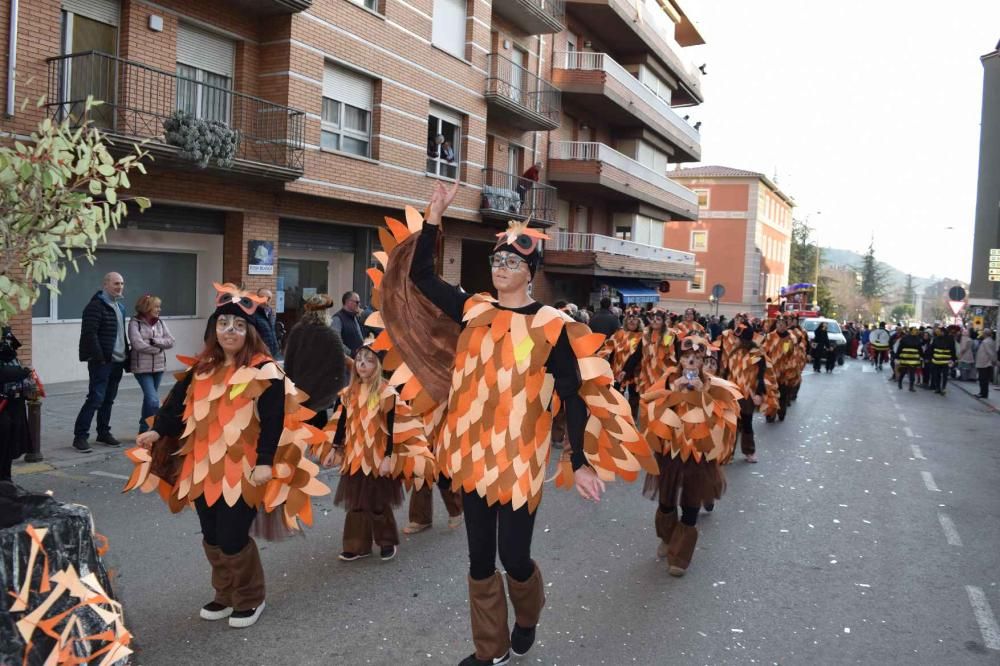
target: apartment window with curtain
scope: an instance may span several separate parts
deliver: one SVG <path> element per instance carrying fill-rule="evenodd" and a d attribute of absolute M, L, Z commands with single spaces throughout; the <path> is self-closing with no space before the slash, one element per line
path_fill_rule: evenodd
<path fill-rule="evenodd" d="M 697 196 L 699 208 L 708 208 L 710 203 L 710 194 L 708 190 L 700 189 L 696 189 L 692 191 L 694 191 Z"/>
<path fill-rule="evenodd" d="M 365 157 L 371 157 L 371 123 L 374 82 L 371 78 L 333 63 L 327 62 L 324 73 L 321 127 L 321 149 L 342 152 Z"/>
<path fill-rule="evenodd" d="M 176 72 L 178 76 L 176 88 L 176 108 L 200 119 L 230 123 L 231 113 L 231 92 L 234 74 L 235 46 L 233 40 L 181 22 L 178 27 Z"/>
<path fill-rule="evenodd" d="M 460 150 L 461 144 L 461 116 L 451 110 L 432 104 L 429 111 L 427 129 L 427 154 L 426 167 L 427 173 L 445 178 L 454 179 L 458 177 L 458 171 L 461 160 Z"/>
<path fill-rule="evenodd" d="M 705 291 L 706 275 L 705 269 L 696 269 L 694 273 L 694 277 L 689 281 L 688 288 L 688 293 L 702 293 Z"/>
<path fill-rule="evenodd" d="M 465 59 L 466 25 L 466 0 L 434 0 L 433 5 L 432 30 L 432 43 L 439 48 L 461 59 Z"/>
<path fill-rule="evenodd" d="M 690 245 L 690 251 L 695 252 L 708 252 L 708 230 L 691 230 Z"/>

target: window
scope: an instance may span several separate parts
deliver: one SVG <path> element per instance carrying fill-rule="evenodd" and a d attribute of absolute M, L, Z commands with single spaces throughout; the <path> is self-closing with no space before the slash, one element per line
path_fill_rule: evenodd
<path fill-rule="evenodd" d="M 664 222 L 644 216 L 636 215 L 633 217 L 632 230 L 632 236 L 631 241 L 656 247 L 662 247 L 664 238 Z"/>
<path fill-rule="evenodd" d="M 59 284 L 60 293 L 56 294 L 43 284 L 40 299 L 31 309 L 34 320 L 80 320 L 84 308 L 101 286 L 103 276 L 110 271 L 120 272 L 125 277 L 125 309 L 129 317 L 134 310 L 134 303 L 141 294 L 152 294 L 162 298 L 162 316 L 197 316 L 198 272 L 197 255 L 193 253 L 173 252 L 158 250 L 150 252 L 101 248 L 96 251 L 96 259 L 93 265 L 85 261 L 78 262 L 79 273 L 69 272 L 66 279 Z"/>
<path fill-rule="evenodd" d="M 377 0 L 349 0 L 357 5 L 362 6 L 373 11 L 378 11 Z"/>
<path fill-rule="evenodd" d="M 701 189 L 697 189 L 693 191 L 697 194 L 699 208 L 708 208 L 710 200 L 710 194 L 708 190 Z"/>
<path fill-rule="evenodd" d="M 67 115 L 79 120 L 84 115 L 83 102 L 89 94 L 106 104 L 90 109 L 89 118 L 97 127 L 108 128 L 113 126 L 118 94 L 114 60 L 96 54 L 65 59 L 62 63 L 60 101 L 68 101 L 61 110 Z M 62 0 L 63 19 L 62 54 L 82 54 L 92 51 L 113 56 L 117 55 L 118 26 L 120 17 L 118 0 Z"/>
<path fill-rule="evenodd" d="M 669 105 L 672 97 L 672 90 L 666 82 L 665 82 L 650 69 L 645 65 L 640 65 L 638 77 L 640 81 L 658 97 Z"/>
<path fill-rule="evenodd" d="M 461 59 L 465 59 L 466 15 L 466 0 L 434 0 L 433 5 L 432 30 L 432 43 L 443 50 Z"/>
<path fill-rule="evenodd" d="M 615 237 L 619 239 L 628 241 L 632 240 L 632 230 L 631 226 L 615 226 Z"/>
<path fill-rule="evenodd" d="M 689 282 L 688 287 L 688 293 L 704 293 L 705 289 L 706 273 L 705 269 L 696 269 L 694 276 Z"/>
<path fill-rule="evenodd" d="M 667 166 L 667 156 L 652 145 L 646 141 L 640 140 L 637 146 L 637 152 L 636 161 L 657 173 L 661 175 L 665 175 Z"/>
<path fill-rule="evenodd" d="M 370 78 L 332 63 L 327 63 L 324 71 L 322 113 L 321 118 L 321 149 L 348 153 L 364 157 L 371 157 L 371 113 L 373 93 L 373 82 Z"/>
<path fill-rule="evenodd" d="M 457 179 L 460 160 L 461 120 L 458 115 L 451 111 L 432 104 L 428 118 L 427 150 L 427 173 L 451 179 Z"/>
<path fill-rule="evenodd" d="M 692 230 L 690 238 L 690 250 L 693 252 L 708 252 L 708 230 Z"/>
<path fill-rule="evenodd" d="M 210 32 L 181 23 L 178 28 L 177 43 L 177 57 L 176 108 L 201 119 L 229 123 L 232 82 L 234 71 L 235 45 L 233 41 Z"/>

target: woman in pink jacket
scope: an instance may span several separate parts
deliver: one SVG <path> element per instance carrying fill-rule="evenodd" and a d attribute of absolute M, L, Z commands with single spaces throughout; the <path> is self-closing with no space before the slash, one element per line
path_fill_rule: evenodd
<path fill-rule="evenodd" d="M 140 434 L 149 429 L 145 419 L 156 414 L 159 408 L 159 399 L 158 390 L 166 364 L 165 350 L 172 348 L 175 341 L 164 321 L 159 318 L 161 310 L 161 298 L 147 294 L 139 298 L 136 304 L 136 313 L 129 322 L 128 333 L 131 347 L 130 360 L 130 368 L 143 392 L 143 398 L 139 428 Z"/>

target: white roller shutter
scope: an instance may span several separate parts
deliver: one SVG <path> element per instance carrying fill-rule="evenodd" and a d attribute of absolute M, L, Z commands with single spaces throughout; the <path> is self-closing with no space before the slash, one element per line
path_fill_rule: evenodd
<path fill-rule="evenodd" d="M 178 28 L 177 49 L 177 62 L 231 78 L 234 77 L 235 44 L 232 40 L 214 33 L 187 24 L 181 23 Z"/>
<path fill-rule="evenodd" d="M 323 84 L 323 97 L 333 99 L 361 109 L 372 110 L 373 87 L 371 78 L 327 61 L 325 68 Z"/>
<path fill-rule="evenodd" d="M 466 0 L 434 0 L 433 7 L 432 30 L 432 40 L 433 44 L 460 58 L 465 58 L 466 12 Z"/>
<path fill-rule="evenodd" d="M 120 0 L 62 0 L 62 9 L 66 11 L 114 26 L 119 26 Z"/>
<path fill-rule="evenodd" d="M 429 113 L 461 129 L 462 124 L 461 117 L 458 113 L 435 104 L 431 102 Z"/>

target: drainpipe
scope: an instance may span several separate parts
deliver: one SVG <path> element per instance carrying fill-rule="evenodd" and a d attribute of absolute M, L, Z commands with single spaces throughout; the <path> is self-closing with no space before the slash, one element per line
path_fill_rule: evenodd
<path fill-rule="evenodd" d="M 539 83 L 539 87 L 542 80 L 541 76 L 542 48 L 543 36 L 539 34 L 536 44 L 536 79 Z M 537 152 L 538 148 L 538 133 L 533 131 L 532 164 L 538 161 L 538 157 Z"/>
<path fill-rule="evenodd" d="M 6 94 L 6 108 L 5 112 L 7 117 L 13 116 L 15 111 L 15 79 L 19 4 L 19 0 L 10 0 L 9 36 L 8 45 L 8 64 Z"/>

